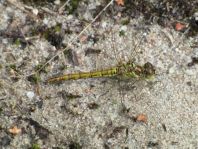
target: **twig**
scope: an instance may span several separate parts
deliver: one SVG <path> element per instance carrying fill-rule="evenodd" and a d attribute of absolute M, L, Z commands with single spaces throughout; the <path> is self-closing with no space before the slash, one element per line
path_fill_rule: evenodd
<path fill-rule="evenodd" d="M 88 24 L 79 34 L 74 37 L 70 39 L 66 47 L 62 50 L 57 52 L 57 54 L 56 54 L 50 59 L 39 69 L 34 73 L 29 75 L 32 75 L 39 72 L 40 71 L 50 62 L 56 57 L 63 52 L 68 49 L 69 46 L 74 43 L 74 41 L 80 37 L 90 26 L 94 23 L 96 19 L 98 19 L 99 16 L 112 4 L 114 0 L 111 0 L 99 13 L 91 22 L 91 23 Z"/>
<path fill-rule="evenodd" d="M 35 20 L 39 20 L 39 19 L 36 15 L 31 12 L 27 10 L 26 11 L 27 7 L 26 6 L 26 10 L 25 7 L 23 4 L 19 3 L 18 4 L 16 0 L 7 0 L 8 4 L 9 3 L 18 9 L 22 11 Z M 32 10 L 31 9 L 30 6 L 28 9 Z"/>
<path fill-rule="evenodd" d="M 67 0 L 63 5 L 63 6 L 60 7 L 58 11 L 60 13 L 62 13 L 63 9 L 70 1 L 71 0 Z"/>

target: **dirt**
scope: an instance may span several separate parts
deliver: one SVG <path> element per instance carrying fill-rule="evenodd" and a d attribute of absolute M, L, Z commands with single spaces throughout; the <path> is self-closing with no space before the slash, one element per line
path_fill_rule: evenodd
<path fill-rule="evenodd" d="M 197 32 L 198 25 L 197 4 L 196 0 L 184 1 L 173 1 L 165 0 L 160 2 L 156 1 L 125 1 L 123 7 L 115 2 L 110 5 L 108 1 L 100 0 L 95 1 L 91 0 L 82 1 L 78 0 L 68 1 L 64 7 L 65 1 L 48 1 L 2 0 L 0 4 L 0 124 L 0 147 L 5 148 L 38 149 L 51 148 L 55 149 L 66 148 L 72 149 L 97 148 L 123 148 L 127 149 L 140 148 L 198 148 L 198 142 L 198 104 L 197 100 L 198 76 L 198 39 Z M 46 79 L 63 74 L 109 68 L 130 60 L 139 66 L 149 61 L 155 67 L 156 73 L 152 79 L 132 79 L 128 80 L 115 78 L 94 78 L 65 81 L 53 84 L 45 83 Z M 107 9 L 100 13 L 107 5 Z"/>

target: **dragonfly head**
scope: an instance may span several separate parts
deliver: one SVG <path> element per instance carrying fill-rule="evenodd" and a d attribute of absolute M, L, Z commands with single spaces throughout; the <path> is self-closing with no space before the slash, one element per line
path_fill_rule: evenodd
<path fill-rule="evenodd" d="M 152 77 L 155 73 L 155 69 L 153 65 L 149 62 L 148 62 L 144 64 L 143 69 L 144 67 L 144 73 L 143 71 L 145 78 L 149 78 L 148 79 Z"/>
<path fill-rule="evenodd" d="M 123 66 L 125 67 L 120 67 L 120 71 L 119 69 L 120 74 L 124 74 L 127 77 L 135 78 L 150 79 L 154 76 L 155 72 L 155 68 L 154 67 L 151 63 L 148 62 L 143 65 L 144 66 L 137 65 L 133 63 L 129 63 L 126 65 Z"/>

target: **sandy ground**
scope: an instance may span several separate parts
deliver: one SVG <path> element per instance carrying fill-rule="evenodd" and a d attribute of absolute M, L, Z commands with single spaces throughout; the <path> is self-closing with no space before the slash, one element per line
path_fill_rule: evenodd
<path fill-rule="evenodd" d="M 118 12 L 113 19 L 107 14 L 102 16 L 86 31 L 82 35 L 82 36 L 68 47 L 73 51 L 68 55 L 60 54 L 45 67 L 46 72 L 39 73 L 40 80 L 35 83 L 28 79 L 38 66 L 45 63 L 47 59 L 52 57 L 63 48 L 54 46 L 47 40 L 40 36 L 33 39 L 29 43 L 25 41 L 26 47 L 18 43 L 7 33 L 22 32 L 24 36 L 37 24 L 45 25 L 50 28 L 58 24 L 62 24 L 61 31 L 67 29 L 68 33 L 63 34 L 63 46 L 67 45 L 69 41 L 81 31 L 88 24 L 72 15 L 60 15 L 47 13 L 44 18 L 35 23 L 27 20 L 29 18 L 35 20 L 34 16 L 28 16 L 26 12 L 9 3 L 3 1 L 0 5 L 0 30 L 8 34 L 0 36 L 0 64 L 1 68 L 0 75 L 0 145 L 3 148 L 55 148 L 68 148 L 72 149 L 89 148 L 96 148 L 100 149 L 117 148 L 131 149 L 138 148 L 198 148 L 198 102 L 197 98 L 198 88 L 198 65 L 192 63 L 192 57 L 198 57 L 198 50 L 197 46 L 198 40 L 197 36 L 187 37 L 183 33 L 176 31 L 170 27 L 162 27 L 157 24 L 145 25 L 141 25 L 144 19 L 143 17 L 131 19 L 127 25 L 122 24 L 123 19 Z M 156 69 L 156 73 L 153 79 L 147 80 L 119 80 L 111 78 L 106 78 L 74 80 L 53 84 L 49 84 L 43 83 L 47 78 L 59 74 L 83 71 L 88 71 L 96 69 L 104 69 L 132 59 L 134 60 L 136 64 L 142 65 L 146 62 L 152 63 Z M 90 15 L 91 10 L 83 13 L 82 16 L 91 20 Z M 98 0 L 93 7 L 90 2 L 90 9 L 101 2 Z M 85 52 L 90 48 L 93 52 Z"/>

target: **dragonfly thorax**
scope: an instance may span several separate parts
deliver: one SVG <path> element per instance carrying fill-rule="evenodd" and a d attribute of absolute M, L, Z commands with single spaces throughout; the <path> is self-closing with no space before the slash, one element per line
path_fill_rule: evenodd
<path fill-rule="evenodd" d="M 152 77 L 155 73 L 155 69 L 153 65 L 150 63 L 148 62 L 143 65 L 144 66 L 137 65 L 133 63 L 129 63 L 122 65 L 118 67 L 118 75 L 123 76 L 129 78 L 148 78 Z"/>

